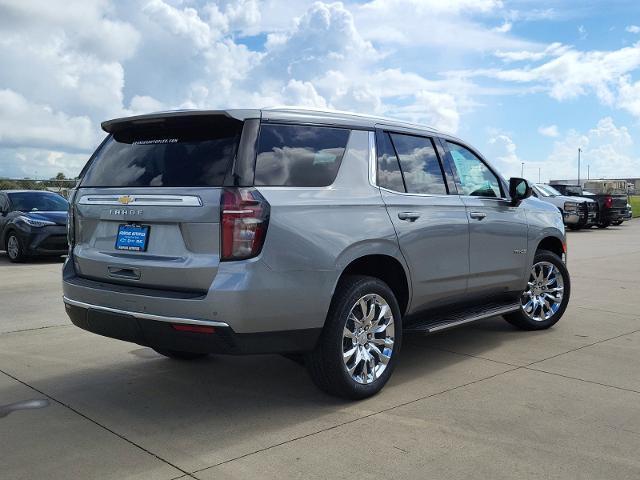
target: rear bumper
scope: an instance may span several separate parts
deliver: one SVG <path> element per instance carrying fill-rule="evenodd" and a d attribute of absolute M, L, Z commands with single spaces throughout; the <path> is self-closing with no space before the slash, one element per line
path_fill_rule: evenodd
<path fill-rule="evenodd" d="M 321 332 L 320 328 L 310 329 L 242 334 L 237 333 L 224 322 L 210 321 L 153 315 L 116 309 L 83 303 L 64 297 L 65 309 L 73 324 L 85 330 L 104 336 L 154 348 L 199 353 L 241 354 L 288 353 L 312 351 Z M 206 333 L 200 333 L 177 330 L 181 326 L 191 325 L 213 327 Z"/>

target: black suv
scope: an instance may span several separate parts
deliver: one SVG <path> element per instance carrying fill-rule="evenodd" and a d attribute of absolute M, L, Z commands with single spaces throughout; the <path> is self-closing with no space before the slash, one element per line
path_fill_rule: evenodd
<path fill-rule="evenodd" d="M 67 200 L 58 194 L 46 191 L 10 190 L 0 192 L 0 243 L 6 250 L 11 262 L 21 262 L 32 256 L 59 256 L 67 253 L 68 248 L 66 232 L 68 204 Z"/>

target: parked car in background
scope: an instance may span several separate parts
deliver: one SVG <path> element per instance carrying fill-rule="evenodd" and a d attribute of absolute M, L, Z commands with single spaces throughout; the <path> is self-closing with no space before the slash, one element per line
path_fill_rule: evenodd
<path fill-rule="evenodd" d="M 595 201 L 590 199 L 564 195 L 552 186 L 544 184 L 535 184 L 533 187 L 533 194 L 540 199 L 556 206 L 562 214 L 565 225 L 572 230 L 578 230 L 582 228 L 588 227 L 597 223 L 597 205 Z"/>
<path fill-rule="evenodd" d="M 384 387 L 398 360 L 404 333 L 430 334 L 500 314 L 522 330 L 548 329 L 562 317 L 570 297 L 570 278 L 565 264 L 567 240 L 558 208 L 533 198 L 527 180 L 514 178 L 506 182 L 477 151 L 461 140 L 427 127 L 362 115 L 290 109 L 169 112 L 112 120 L 101 124 L 108 137 L 90 159 L 71 198 L 69 239 L 71 250 L 62 272 L 65 308 L 74 325 L 98 334 L 145 345 L 172 359 L 192 359 L 212 353 L 282 353 L 304 362 L 314 382 L 325 392 L 353 399 L 369 397 Z"/>
<path fill-rule="evenodd" d="M 589 191 L 585 190 L 580 185 L 553 184 L 552 187 L 563 193 L 590 199 L 596 202 L 598 206 L 598 216 L 596 224 L 599 228 L 606 228 L 610 225 L 618 225 L 622 223 L 627 215 L 628 203 L 628 196 L 626 193 L 626 182 L 622 181 L 599 180 L 586 182 L 589 186 Z"/>
<path fill-rule="evenodd" d="M 63 197 L 55 193 L 39 190 L 6 190 L 0 192 L 0 243 L 7 252 L 10 262 L 20 262 L 34 256 L 58 256 L 66 254 L 68 250 L 67 237 L 67 213 L 69 204 Z"/>

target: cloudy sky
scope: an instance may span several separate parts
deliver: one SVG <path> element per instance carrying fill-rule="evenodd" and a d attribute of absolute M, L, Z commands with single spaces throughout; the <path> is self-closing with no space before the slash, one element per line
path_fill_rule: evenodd
<path fill-rule="evenodd" d="M 377 114 L 429 124 L 469 140 L 507 175 L 519 175 L 524 161 L 526 177 L 537 181 L 540 167 L 542 179 L 576 177 L 577 147 L 583 148 L 583 165 L 590 165 L 591 177 L 640 176 L 640 6 L 637 0 L 582 1 L 514 0 L 377 0 L 328 3 L 299 0 L 0 0 L 0 176 L 19 178 L 27 176 L 49 177 L 60 171 L 75 177 L 103 136 L 98 123 L 109 118 L 175 108 L 260 107 L 274 105 L 303 105 Z"/>

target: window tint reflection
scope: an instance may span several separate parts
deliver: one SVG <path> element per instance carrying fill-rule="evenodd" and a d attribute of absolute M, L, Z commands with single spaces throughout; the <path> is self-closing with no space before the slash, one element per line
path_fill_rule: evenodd
<path fill-rule="evenodd" d="M 349 137 L 350 131 L 345 129 L 325 127 L 285 125 L 262 125 L 260 132 L 259 148 L 256 162 L 255 185 L 309 187 L 329 186 L 335 180 Z"/>
<path fill-rule="evenodd" d="M 391 134 L 394 146 L 398 155 L 408 193 L 433 194 L 447 194 L 447 192 L 441 168 L 431 139 L 427 138 L 400 134 Z"/>

